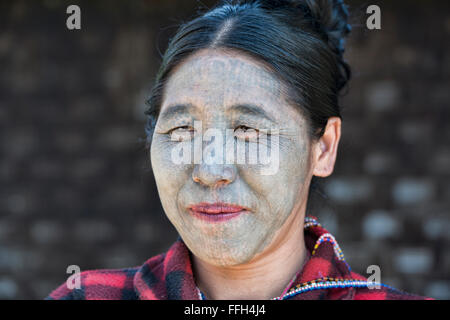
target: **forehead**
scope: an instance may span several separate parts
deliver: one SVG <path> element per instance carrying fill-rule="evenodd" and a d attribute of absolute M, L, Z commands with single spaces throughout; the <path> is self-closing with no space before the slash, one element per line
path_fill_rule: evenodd
<path fill-rule="evenodd" d="M 245 55 L 226 52 L 220 52 L 207 50 L 195 54 L 174 69 L 165 87 L 162 110 L 168 105 L 188 103 L 204 108 L 213 107 L 215 111 L 237 103 L 250 103 L 268 107 L 285 103 L 283 97 L 283 88 L 280 80 L 264 65 Z"/>

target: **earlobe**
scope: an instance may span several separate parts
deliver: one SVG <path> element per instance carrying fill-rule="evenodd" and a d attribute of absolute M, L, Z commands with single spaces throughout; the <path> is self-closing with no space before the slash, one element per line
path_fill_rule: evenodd
<path fill-rule="evenodd" d="M 324 133 L 317 143 L 316 147 L 315 166 L 313 171 L 313 175 L 319 177 L 326 177 L 332 174 L 334 167 L 336 159 L 337 151 L 341 133 L 341 119 L 338 117 L 332 117 L 328 119 L 328 121 Z"/>

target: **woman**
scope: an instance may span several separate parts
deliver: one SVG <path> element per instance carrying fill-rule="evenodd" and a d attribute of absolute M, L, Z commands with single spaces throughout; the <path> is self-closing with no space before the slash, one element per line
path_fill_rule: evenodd
<path fill-rule="evenodd" d="M 149 102 L 147 133 L 153 171 L 164 210 L 180 236 L 166 253 L 152 257 L 140 267 L 116 270 L 98 270 L 82 272 L 80 288 L 71 290 L 64 284 L 50 294 L 49 299 L 423 299 L 371 281 L 350 270 L 334 237 L 323 228 L 315 218 L 305 216 L 312 177 L 327 177 L 333 172 L 341 130 L 341 120 L 338 96 L 350 78 L 350 68 L 343 58 L 345 38 L 351 30 L 348 20 L 348 11 L 342 1 L 320 0 L 249 1 L 226 1 L 195 19 L 183 25 L 169 44 Z M 270 159 L 261 160 L 270 153 Z"/>

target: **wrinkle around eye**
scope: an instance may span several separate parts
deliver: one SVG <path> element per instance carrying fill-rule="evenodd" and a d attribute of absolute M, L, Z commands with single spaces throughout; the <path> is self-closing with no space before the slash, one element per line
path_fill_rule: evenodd
<path fill-rule="evenodd" d="M 234 136 L 239 139 L 256 139 L 259 137 L 260 133 L 258 129 L 253 128 L 243 125 L 238 125 L 234 130 Z"/>
<path fill-rule="evenodd" d="M 186 125 L 187 126 L 182 126 L 174 128 L 170 130 L 166 133 L 170 138 L 171 141 L 178 142 L 186 141 L 190 140 L 194 137 L 195 133 L 195 131 L 193 127 Z"/>
<path fill-rule="evenodd" d="M 276 136 L 274 135 L 280 136 L 280 129 L 276 128 L 267 128 L 259 129 L 254 127 L 250 127 L 246 125 L 238 125 L 235 129 L 235 137 L 240 139 L 248 139 L 248 136 L 252 134 L 251 132 L 249 133 L 245 132 L 248 131 L 252 130 L 255 132 L 251 138 L 258 139 L 258 141 L 262 138 L 264 139 L 265 137 L 269 138 L 272 136 Z M 236 131 L 239 133 L 236 135 Z M 238 134 L 239 136 L 238 138 L 237 136 Z"/>

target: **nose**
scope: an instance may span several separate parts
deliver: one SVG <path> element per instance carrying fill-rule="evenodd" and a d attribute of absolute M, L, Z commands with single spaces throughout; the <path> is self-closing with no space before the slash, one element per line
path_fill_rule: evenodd
<path fill-rule="evenodd" d="M 192 177 L 194 182 L 210 187 L 219 187 L 227 185 L 232 183 L 236 178 L 236 169 L 234 165 L 221 165 L 217 164 L 209 165 L 204 163 L 195 165 L 192 173 Z"/>

